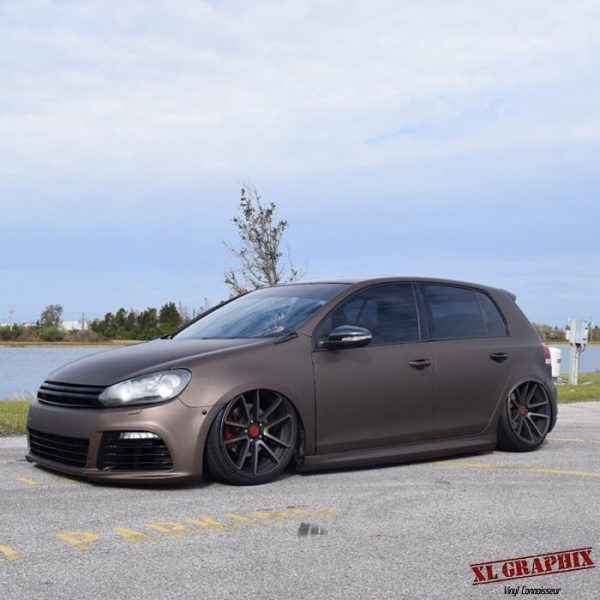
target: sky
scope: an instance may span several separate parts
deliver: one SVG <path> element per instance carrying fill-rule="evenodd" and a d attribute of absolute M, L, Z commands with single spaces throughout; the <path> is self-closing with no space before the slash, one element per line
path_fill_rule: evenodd
<path fill-rule="evenodd" d="M 224 244 L 236 244 L 235 217 L 242 183 L 250 180 L 290 223 L 286 238 L 294 263 L 311 279 L 394 275 L 448 277 L 511 289 L 531 320 L 562 325 L 571 317 L 600 318 L 600 3 L 594 0 L 467 1 L 305 0 L 275 1 L 111 0 L 0 0 L 0 322 L 36 320 L 46 304 L 62 304 L 65 319 L 100 317 L 120 307 L 142 309 L 173 300 L 192 308 L 228 297 L 222 274 L 236 263 Z"/>

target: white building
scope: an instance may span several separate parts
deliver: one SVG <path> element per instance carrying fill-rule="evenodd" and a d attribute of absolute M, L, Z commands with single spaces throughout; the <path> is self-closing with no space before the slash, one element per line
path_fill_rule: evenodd
<path fill-rule="evenodd" d="M 87 321 L 83 320 L 63 320 L 60 324 L 60 328 L 65 331 L 84 331 L 88 330 L 88 325 Z"/>

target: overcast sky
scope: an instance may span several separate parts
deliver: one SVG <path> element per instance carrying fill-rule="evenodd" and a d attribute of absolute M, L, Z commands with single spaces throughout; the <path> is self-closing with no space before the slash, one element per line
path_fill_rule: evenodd
<path fill-rule="evenodd" d="M 531 319 L 563 325 L 570 316 L 600 317 L 600 3 L 593 1 L 343 1 L 204 2 L 188 0 L 91 1 L 0 0 L 0 323 L 13 308 L 18 321 L 34 320 L 48 303 L 62 303 L 66 318 L 95 317 L 122 306 L 140 309 L 174 300 L 192 307 L 228 296 L 222 273 L 235 264 L 222 242 L 235 243 L 233 224 L 241 181 L 250 179 L 290 222 L 288 240 L 295 262 L 313 279 L 388 274 L 438 276 L 478 281 L 511 289 Z"/>

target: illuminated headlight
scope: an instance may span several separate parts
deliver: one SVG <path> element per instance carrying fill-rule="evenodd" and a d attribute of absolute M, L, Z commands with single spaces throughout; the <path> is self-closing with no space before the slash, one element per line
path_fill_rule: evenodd
<path fill-rule="evenodd" d="M 158 403 L 173 399 L 183 391 L 191 379 L 191 373 L 184 369 L 173 369 L 141 376 L 126 380 L 106 388 L 99 397 L 99 401 L 106 406 L 125 406 Z"/>

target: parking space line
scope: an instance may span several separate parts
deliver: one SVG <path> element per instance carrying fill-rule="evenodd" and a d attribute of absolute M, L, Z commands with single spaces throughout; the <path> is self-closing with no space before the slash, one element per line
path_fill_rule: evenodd
<path fill-rule="evenodd" d="M 549 440 L 547 441 L 569 442 L 579 443 L 600 444 L 600 440 L 592 440 L 581 438 L 560 438 L 552 437 L 547 439 Z"/>
<path fill-rule="evenodd" d="M 25 476 L 22 476 L 17 479 L 21 482 L 32 486 L 43 486 L 46 485 L 33 479 Z"/>
<path fill-rule="evenodd" d="M 600 473 L 596 472 L 579 471 L 555 468 L 537 467 L 522 466 L 516 465 L 498 465 L 487 463 L 482 463 L 455 461 L 437 461 L 433 464 L 439 464 L 443 466 L 498 470 L 506 470 L 523 471 L 535 473 L 563 475 L 585 477 L 600 478 Z"/>
<path fill-rule="evenodd" d="M 600 421 L 595 420 L 569 419 L 559 419 L 558 423 L 567 423 L 588 424 L 596 424 L 600 425 Z"/>

